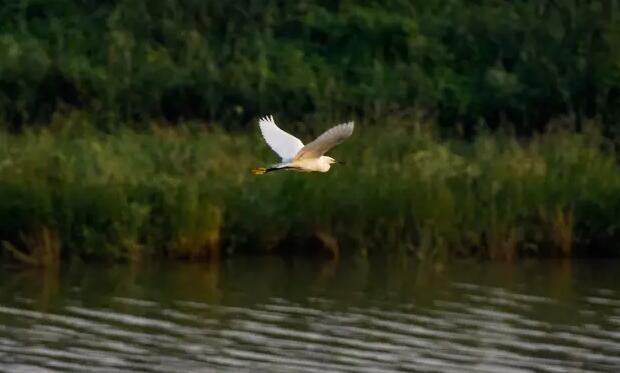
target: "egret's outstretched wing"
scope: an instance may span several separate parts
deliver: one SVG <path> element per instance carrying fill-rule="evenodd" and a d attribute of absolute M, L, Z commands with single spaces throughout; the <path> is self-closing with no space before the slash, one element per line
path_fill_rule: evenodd
<path fill-rule="evenodd" d="M 322 134 L 313 141 L 304 146 L 299 152 L 295 158 L 296 160 L 320 157 L 332 148 L 342 142 L 347 138 L 352 135 L 354 128 L 354 123 L 351 121 L 331 128 Z"/>
<path fill-rule="evenodd" d="M 296 137 L 280 129 L 275 123 L 272 116 L 259 118 L 259 124 L 263 137 L 272 150 L 280 156 L 284 160 L 289 160 L 295 157 L 299 151 L 303 148 L 304 144 Z"/>

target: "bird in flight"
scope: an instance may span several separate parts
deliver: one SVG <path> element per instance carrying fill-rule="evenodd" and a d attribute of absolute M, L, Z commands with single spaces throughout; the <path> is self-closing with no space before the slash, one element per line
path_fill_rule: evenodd
<path fill-rule="evenodd" d="M 284 131 L 277 126 L 274 121 L 273 116 L 268 116 L 259 119 L 259 124 L 261 132 L 266 142 L 274 152 L 281 157 L 281 162 L 267 167 L 261 167 L 251 170 L 255 175 L 259 175 L 269 172 L 281 170 L 288 170 L 308 172 L 327 172 L 333 163 L 342 163 L 329 156 L 324 156 L 325 153 L 352 135 L 354 128 L 354 124 L 352 121 L 338 125 L 326 131 L 313 141 L 305 145 L 296 137 Z"/>

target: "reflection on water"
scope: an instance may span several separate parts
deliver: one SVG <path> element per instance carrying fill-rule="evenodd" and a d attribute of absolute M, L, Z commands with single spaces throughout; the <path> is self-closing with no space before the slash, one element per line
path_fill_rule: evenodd
<path fill-rule="evenodd" d="M 620 371 L 620 262 L 535 262 L 510 265 L 484 262 L 456 262 L 441 269 L 420 267 L 408 262 L 346 260 L 338 263 L 276 258 L 243 258 L 224 262 L 217 266 L 204 264 L 156 266 L 72 267 L 53 272 L 0 270 L 0 369 L 13 372 L 30 371 L 248 371 L 373 371 L 489 371 Z"/>

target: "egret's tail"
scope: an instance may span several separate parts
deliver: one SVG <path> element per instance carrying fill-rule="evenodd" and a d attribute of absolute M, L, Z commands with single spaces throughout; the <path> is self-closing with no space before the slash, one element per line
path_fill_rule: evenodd
<path fill-rule="evenodd" d="M 263 167 L 253 168 L 252 173 L 255 175 L 261 175 L 266 173 L 267 172 L 267 168 Z"/>

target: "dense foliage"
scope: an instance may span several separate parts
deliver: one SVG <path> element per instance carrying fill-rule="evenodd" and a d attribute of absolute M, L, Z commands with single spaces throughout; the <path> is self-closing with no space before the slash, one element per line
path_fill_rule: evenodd
<path fill-rule="evenodd" d="M 325 119 L 354 115 L 378 118 L 385 115 L 406 115 L 416 111 L 434 115 L 444 127 L 472 129 L 482 121 L 493 127 L 510 121 L 523 133 L 542 128 L 550 118 L 567 113 L 576 116 L 578 126 L 585 117 L 599 116 L 609 131 L 620 118 L 620 4 L 613 0 L 477 0 L 392 0 L 386 1 L 306 0 L 292 1 L 258 0 L 220 1 L 188 0 L 14 0 L 0 3 L 0 115 L 5 126 L 18 127 L 31 122 L 47 123 L 56 112 L 75 108 L 92 114 L 99 123 L 142 122 L 149 118 L 173 121 L 193 119 L 218 121 L 231 126 L 244 123 L 260 114 L 277 113 L 288 119 Z"/>
<path fill-rule="evenodd" d="M 15 0 L 0 3 L 0 220 L 1 255 L 40 265 L 64 257 L 136 258 L 161 255 L 188 257 L 217 255 L 221 249 L 267 251 L 316 244 L 333 251 L 342 246 L 364 254 L 373 249 L 415 253 L 419 257 L 454 254 L 509 258 L 519 254 L 560 255 L 618 253 L 614 243 L 620 239 L 620 176 L 615 145 L 620 130 L 620 2 L 612 0 L 387 0 L 212 1 L 194 0 Z M 254 130 L 250 134 L 228 131 L 242 128 L 260 115 L 274 113 L 287 130 L 303 119 L 306 136 L 343 119 L 357 119 L 356 140 L 335 154 L 350 154 L 356 165 L 323 175 L 276 174 L 254 179 L 247 172 L 268 149 Z M 435 135 L 446 132 L 472 134 L 467 140 Z M 179 124 L 177 130 L 159 125 L 163 122 Z"/>

